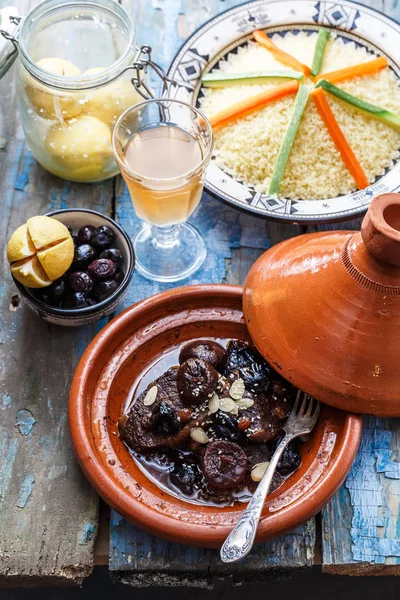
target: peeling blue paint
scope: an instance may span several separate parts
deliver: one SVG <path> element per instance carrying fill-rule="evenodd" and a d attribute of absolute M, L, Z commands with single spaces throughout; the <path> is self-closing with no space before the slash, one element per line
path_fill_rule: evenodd
<path fill-rule="evenodd" d="M 31 168 L 34 163 L 33 155 L 26 149 L 23 155 L 21 169 L 18 173 L 15 180 L 14 187 L 15 190 L 23 192 L 26 186 L 29 182 Z"/>
<path fill-rule="evenodd" d="M 28 474 L 24 479 L 21 485 L 18 496 L 17 503 L 17 507 L 21 508 L 25 508 L 26 505 L 32 493 L 35 480 L 34 476 L 32 474 Z"/>
<path fill-rule="evenodd" d="M 20 409 L 22 410 L 18 410 L 16 417 L 17 421 L 17 425 L 19 430 L 22 435 L 26 436 L 30 434 L 34 425 L 36 421 L 32 414 L 29 410 L 25 409 Z"/>
<path fill-rule="evenodd" d="M 80 545 L 84 545 L 87 544 L 93 540 L 96 532 L 97 527 L 96 522 L 92 521 L 86 521 L 83 526 L 80 532 L 78 541 Z"/>
<path fill-rule="evenodd" d="M 390 448 L 393 433 L 384 429 L 380 419 L 369 417 L 366 421 L 359 450 L 345 484 L 350 494 L 350 498 L 353 509 L 352 526 L 350 534 L 352 543 L 352 557 L 354 561 L 378 564 L 385 564 L 388 558 L 394 564 L 400 564 L 400 542 L 397 538 L 397 532 L 392 530 L 392 521 L 382 516 L 392 512 L 388 506 L 391 493 L 390 484 L 384 484 L 382 478 L 393 480 L 400 479 L 400 463 L 394 460 L 393 452 Z M 395 489 L 394 495 L 398 495 Z"/>
<path fill-rule="evenodd" d="M 2 396 L 2 400 L 1 407 L 3 408 L 7 408 L 11 406 L 12 401 L 10 396 L 6 393 L 5 392 Z"/>

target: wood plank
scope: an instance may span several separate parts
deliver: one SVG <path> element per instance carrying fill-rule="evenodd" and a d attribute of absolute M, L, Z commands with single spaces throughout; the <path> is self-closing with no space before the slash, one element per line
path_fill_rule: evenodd
<path fill-rule="evenodd" d="M 35 316 L 21 303 L 4 258 L 1 269 L 0 397 L 0 585 L 32 585 L 79 584 L 93 569 L 93 549 L 96 535 L 98 499 L 83 476 L 74 457 L 67 428 L 67 402 L 70 383 L 74 369 L 83 350 L 102 324 L 77 330 L 49 325 Z M 114 192 L 113 181 L 100 185 L 82 185 L 65 182 L 45 172 L 33 159 L 25 144 L 16 108 L 15 67 L 0 83 L 0 138 L 4 139 L 0 157 L 1 240 L 3 245 L 15 228 L 29 217 L 53 209 L 67 207 L 86 207 L 110 213 Z M 29 0 L 18 0 L 19 13 L 26 14 Z M 2 6 L 9 4 L 7 0 L 0 0 Z"/>
<path fill-rule="evenodd" d="M 200 587 L 211 587 L 214 577 L 229 576 L 237 583 L 259 580 L 278 572 L 312 565 L 315 539 L 315 525 L 313 520 L 289 535 L 257 546 L 252 554 L 239 566 L 232 567 L 222 564 L 216 551 L 192 548 L 164 541 L 148 534 L 128 523 L 112 510 L 111 515 L 110 550 L 110 569 L 115 579 L 134 586 L 153 585 L 188 585 Z M 204 194 L 201 204 L 190 221 L 201 230 L 206 241 L 208 253 L 205 265 L 190 279 L 181 284 L 223 281 L 231 283 L 242 283 L 251 265 L 266 248 L 280 239 L 299 232 L 299 228 L 274 224 L 240 213 Z M 211 16 L 241 2 L 178 0 L 153 0 L 152 4 L 145 2 L 126 4 L 137 23 L 139 32 L 142 37 L 141 22 L 162 24 L 162 36 L 160 30 L 144 28 L 143 37 L 153 48 L 155 57 L 166 67 L 178 46 L 199 24 Z M 121 181 L 118 185 L 116 208 L 117 218 L 129 233 L 134 236 L 141 224 L 134 214 L 130 198 Z M 130 304 L 157 291 L 173 287 L 150 282 L 135 274 L 126 304 Z"/>
<path fill-rule="evenodd" d="M 323 571 L 329 573 L 356 575 L 400 575 L 400 518 L 399 513 L 400 491 L 400 419 L 378 419 L 371 417 L 365 417 L 361 446 L 351 471 L 344 485 L 322 512 L 322 551 Z M 385 0 L 362 0 L 362 3 L 382 11 L 390 17 L 400 20 L 400 8 L 397 2 Z M 341 224 L 342 229 L 359 229 L 362 220 Z M 318 230 L 332 228 L 328 226 Z"/>

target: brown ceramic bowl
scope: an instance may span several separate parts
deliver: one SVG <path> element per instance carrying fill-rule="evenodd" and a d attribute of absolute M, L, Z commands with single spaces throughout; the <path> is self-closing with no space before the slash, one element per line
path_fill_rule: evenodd
<path fill-rule="evenodd" d="M 123 312 L 102 330 L 86 350 L 75 373 L 70 394 L 69 417 L 71 435 L 78 458 L 87 477 L 102 498 L 120 514 L 133 523 L 152 533 L 176 542 L 203 547 L 219 547 L 238 519 L 244 505 L 223 508 L 190 504 L 171 495 L 157 487 L 138 468 L 118 436 L 117 423 L 128 395 L 150 365 L 186 341 L 201 338 L 236 338 L 249 339 L 242 312 L 242 288 L 225 285 L 201 285 L 179 288 L 162 293 L 142 301 Z M 342 483 L 351 466 L 359 444 L 362 426 L 360 417 L 324 406 L 317 426 L 307 442 L 301 445 L 302 466 L 267 498 L 256 541 L 261 541 L 291 530 L 317 513 Z"/>

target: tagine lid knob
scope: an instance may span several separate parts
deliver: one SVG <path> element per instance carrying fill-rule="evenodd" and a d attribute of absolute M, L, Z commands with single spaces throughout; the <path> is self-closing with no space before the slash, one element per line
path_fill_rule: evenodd
<path fill-rule="evenodd" d="M 400 416 L 400 381 L 398 332 L 400 328 L 400 194 L 384 194 L 373 199 L 363 221 L 361 231 L 336 231 L 305 234 L 281 242 L 262 255 L 251 268 L 244 286 L 243 308 L 246 324 L 253 341 L 260 352 L 278 373 L 297 387 L 325 403 L 348 411 L 385 416 Z"/>
<path fill-rule="evenodd" d="M 369 251 L 377 258 L 390 264 L 400 266 L 400 194 L 394 193 L 387 193 L 376 197 L 372 200 L 368 211 L 363 221 L 361 229 L 361 235 L 364 242 Z"/>

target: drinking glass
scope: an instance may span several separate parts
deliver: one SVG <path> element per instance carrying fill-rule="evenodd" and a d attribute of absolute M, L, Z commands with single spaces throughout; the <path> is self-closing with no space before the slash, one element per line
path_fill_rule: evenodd
<path fill-rule="evenodd" d="M 196 228 L 186 222 L 200 202 L 207 168 L 210 162 L 213 145 L 213 134 L 211 125 L 205 116 L 195 108 L 183 102 L 169 99 L 153 99 L 134 105 L 122 114 L 115 125 L 112 138 L 113 152 L 122 175 L 127 185 L 137 216 L 146 222 L 134 241 L 137 270 L 148 279 L 165 282 L 174 282 L 188 277 L 198 269 L 205 259 L 206 251 L 204 240 Z M 186 172 L 180 172 L 179 167 L 182 162 L 188 164 L 181 147 L 167 146 L 168 161 L 164 154 L 166 146 L 154 144 L 147 156 L 140 157 L 140 163 L 145 161 L 147 174 L 140 173 L 126 156 L 126 150 L 135 135 L 153 135 L 150 128 L 171 127 L 191 141 L 193 151 L 193 137 L 199 146 L 196 150 L 198 159 L 194 157 L 192 168 Z M 166 163 L 173 161 L 173 177 L 166 171 Z"/>

